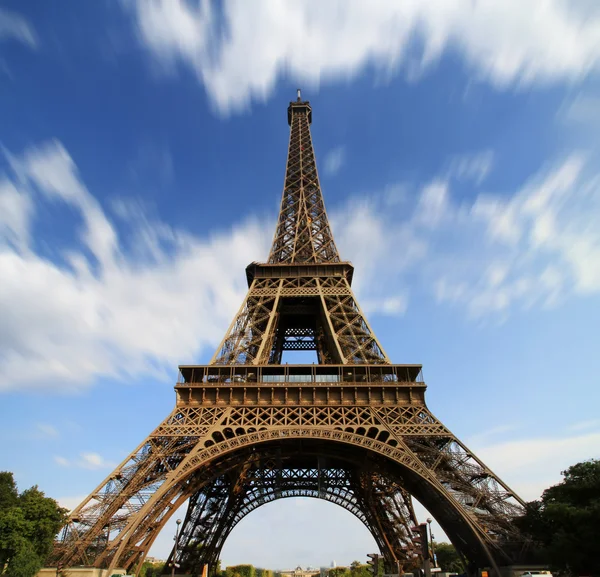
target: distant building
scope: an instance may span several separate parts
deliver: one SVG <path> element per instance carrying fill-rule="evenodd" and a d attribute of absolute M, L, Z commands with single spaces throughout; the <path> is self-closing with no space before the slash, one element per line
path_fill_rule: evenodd
<path fill-rule="evenodd" d="M 151 563 L 154 564 L 159 564 L 164 563 L 167 561 L 154 557 L 148 556 L 145 558 L 145 562 Z"/>
<path fill-rule="evenodd" d="M 336 565 L 336 561 L 334 560 L 332 560 L 330 567 L 330 568 L 334 568 L 338 565 Z"/>
<path fill-rule="evenodd" d="M 303 570 L 299 565 L 296 569 L 290 570 L 282 570 L 280 573 L 281 577 L 315 577 L 320 576 L 320 570 L 316 569 L 309 569 Z"/>

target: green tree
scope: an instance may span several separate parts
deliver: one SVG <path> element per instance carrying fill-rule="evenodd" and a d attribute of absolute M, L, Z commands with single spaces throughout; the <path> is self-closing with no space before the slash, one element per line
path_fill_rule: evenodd
<path fill-rule="evenodd" d="M 6 577 L 31 577 L 37 574 L 43 565 L 42 557 L 37 554 L 33 545 L 29 542 L 25 541 L 11 560 L 5 573 Z"/>
<path fill-rule="evenodd" d="M 33 577 L 42 565 L 52 546 L 54 538 L 66 520 L 67 510 L 59 507 L 56 501 L 47 497 L 35 486 L 19 494 L 12 473 L 2 472 L 0 476 L 0 568 L 5 568 L 5 574 L 10 577 Z"/>
<path fill-rule="evenodd" d="M 18 498 L 18 492 L 16 484 L 14 480 L 13 473 L 3 471 L 5 472 L 0 472 L 0 511 L 16 505 Z"/>
<path fill-rule="evenodd" d="M 137 577 L 159 577 L 164 574 L 165 564 L 163 563 L 152 563 L 147 561 L 143 563 L 143 564 Z"/>
<path fill-rule="evenodd" d="M 333 567 L 335 568 L 331 568 L 328 572 L 328 577 L 351 577 L 351 571 L 346 567 Z"/>
<path fill-rule="evenodd" d="M 226 577 L 256 577 L 256 571 L 253 565 L 245 564 L 241 564 L 243 565 L 229 566 L 226 569 Z"/>
<path fill-rule="evenodd" d="M 350 573 L 351 577 L 371 577 L 371 573 L 369 571 L 369 565 L 363 564 L 356 560 L 351 563 L 350 568 Z M 380 561 L 380 568 L 383 564 L 383 558 Z"/>
<path fill-rule="evenodd" d="M 210 573 L 211 577 L 226 577 L 226 571 L 222 569 L 221 563 L 221 559 L 217 560 L 216 566 L 213 567 L 211 572 Z"/>
<path fill-rule="evenodd" d="M 600 460 L 589 460 L 572 466 L 562 473 L 564 477 L 562 482 L 545 490 L 540 501 L 529 502 L 526 514 L 518 522 L 523 530 L 531 535 L 534 540 L 541 544 L 543 558 L 547 559 L 555 570 L 576 575 L 587 575 L 600 576 L 600 557 L 598 553 L 598 544 L 600 540 Z"/>
<path fill-rule="evenodd" d="M 461 559 L 457 551 L 453 545 L 445 542 L 435 543 L 434 546 L 437 563 L 443 572 L 450 572 L 463 573 L 465 570 Z"/>

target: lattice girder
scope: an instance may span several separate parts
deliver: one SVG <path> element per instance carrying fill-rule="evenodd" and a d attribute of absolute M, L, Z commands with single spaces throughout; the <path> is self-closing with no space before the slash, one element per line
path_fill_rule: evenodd
<path fill-rule="evenodd" d="M 287 347 L 286 332 L 292 329 L 297 332 L 302 330 L 312 335 L 311 340 L 304 341 L 304 346 L 298 345 L 295 350 L 317 350 L 320 362 L 354 364 L 378 364 L 390 362 L 361 310 L 346 278 L 330 278 L 326 276 L 321 278 L 286 277 L 277 280 L 254 278 L 251 284 L 245 300 L 211 361 L 215 364 L 280 364 L 283 350 L 294 350 L 292 345 Z"/>
<path fill-rule="evenodd" d="M 485 561 L 485 555 L 502 557 L 503 543 L 517 538 L 509 520 L 522 510 L 522 504 L 490 470 L 484 469 L 487 481 L 482 483 L 482 466 L 431 414 L 424 406 L 403 408 L 342 406 L 320 407 L 253 407 L 185 407 L 178 409 L 165 420 L 143 446 L 142 458 L 139 451 L 128 460 L 128 481 L 117 490 L 111 488 L 126 468 L 118 468 L 96 494 L 95 505 L 78 507 L 71 519 L 63 543 L 68 548 L 57 546 L 55 558 L 66 563 L 84 563 L 99 566 L 124 566 L 128 569 L 141 561 L 162 525 L 177 506 L 214 479 L 219 470 L 216 461 L 227 458 L 237 465 L 236 453 L 248 447 L 254 447 L 253 454 L 261 454 L 261 443 L 275 442 L 280 444 L 279 451 L 284 451 L 287 443 L 299 439 L 323 442 L 323 450 L 340 451 L 340 443 L 380 457 L 401 467 L 406 488 L 426 505 L 450 534 L 461 534 L 465 540 L 462 547 L 467 557 Z M 192 427 L 190 419 L 197 421 L 197 436 L 182 437 L 157 436 L 170 427 Z M 445 431 L 445 435 L 432 436 L 429 430 L 432 426 Z M 455 465 L 449 469 L 443 464 L 450 458 Z M 138 463 L 132 470 L 130 462 Z"/>
<path fill-rule="evenodd" d="M 48 562 L 137 571 L 164 524 L 187 499 L 191 500 L 182 535 L 182 560 L 193 566 L 192 545 L 204 545 L 206 557 L 213 563 L 230 531 L 240 519 L 269 498 L 297 495 L 322 496 L 354 512 L 370 528 L 390 569 L 412 551 L 407 523 L 415 518 L 409 495 L 413 495 L 430 511 L 465 558 L 479 568 L 524 562 L 523 539 L 512 523 L 523 511 L 524 503 L 426 408 L 420 365 L 393 365 L 373 332 L 351 288 L 353 266 L 341 261 L 331 232 L 321 192 L 310 131 L 311 107 L 299 99 L 288 107 L 290 137 L 281 207 L 268 263 L 251 263 L 246 269 L 249 291 L 209 365 L 180 367 L 183 380 L 176 387 L 176 409 L 72 512 Z M 348 485 L 315 489 L 314 480 L 301 474 L 307 458 L 335 460 Z M 281 365 L 284 350 L 316 350 L 318 365 Z M 253 475 L 258 471 L 275 483 L 260 484 Z M 298 476 L 284 479 L 286 470 L 294 470 Z"/>
<path fill-rule="evenodd" d="M 407 496 L 390 480 L 384 480 L 374 472 L 343 469 L 320 469 L 317 457 L 314 468 L 294 469 L 285 469 L 285 462 L 279 459 L 253 467 L 249 471 L 243 467 L 229 475 L 240 479 L 238 491 L 222 493 L 222 500 L 215 508 L 220 512 L 219 519 L 207 530 L 205 523 L 203 489 L 191 500 L 183 525 L 177 561 L 184 572 L 194 574 L 199 573 L 203 564 L 214 566 L 226 538 L 241 519 L 260 506 L 278 499 L 298 496 L 324 499 L 345 508 L 361 520 L 374 536 L 390 565 L 396 568 L 398 562 L 406 566 L 406 551 L 410 542 L 409 529 L 416 521 L 412 507 L 406 503 Z M 376 514 L 391 519 L 384 527 Z M 366 486 L 369 494 L 364 496 Z M 205 491 L 210 494 L 212 489 Z"/>
<path fill-rule="evenodd" d="M 290 123 L 290 135 L 284 187 L 278 222 L 268 262 L 272 264 L 288 263 L 323 262 L 339 262 L 339 256 L 329 224 L 319 182 L 310 129 L 311 108 L 307 102 L 291 103 L 288 112 Z"/>

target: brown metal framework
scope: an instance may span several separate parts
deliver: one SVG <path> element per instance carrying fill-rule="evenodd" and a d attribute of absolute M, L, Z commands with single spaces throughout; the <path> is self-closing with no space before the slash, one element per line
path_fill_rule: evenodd
<path fill-rule="evenodd" d="M 299 99 L 287 108 L 291 130 L 284 190 L 278 224 L 268 263 L 253 263 L 246 268 L 249 292 L 209 365 L 180 367 L 175 410 L 72 512 L 49 561 L 109 568 L 138 569 L 163 525 L 182 504 L 188 501 L 177 560 L 186 572 L 194 573 L 203 563 L 214 564 L 230 531 L 247 514 L 265 503 L 284 497 L 305 496 L 325 499 L 348 509 L 368 527 L 379 546 L 389 569 L 407 565 L 415 551 L 408 528 L 416 523 L 410 495 L 416 498 L 430 511 L 471 566 L 492 568 L 525 560 L 526 544 L 512 520 L 523 512 L 523 501 L 430 413 L 426 405 L 420 365 L 392 365 L 358 305 L 351 288 L 353 266 L 340 260 L 329 226 L 318 179 L 309 126 L 312 118 L 310 104 Z M 283 351 L 316 350 L 319 365 L 281 365 Z"/>
<path fill-rule="evenodd" d="M 409 523 L 414 524 L 416 520 L 409 495 L 398 484 L 376 472 L 339 463 L 339 468 L 332 468 L 332 460 L 304 454 L 302 467 L 286 468 L 286 463 L 293 461 L 297 466 L 300 460 L 297 454 L 293 459 L 279 456 L 265 462 L 258 456 L 206 485 L 191 497 L 179 542 L 176 561 L 182 573 L 194 574 L 205 562 L 214 567 L 224 543 L 233 528 L 247 515 L 258 507 L 281 498 L 298 497 L 320 498 L 341 506 L 357 517 L 373 534 L 381 550 L 385 550 L 388 557 L 405 557 L 412 545 Z M 172 551 L 168 564 L 174 559 Z"/>

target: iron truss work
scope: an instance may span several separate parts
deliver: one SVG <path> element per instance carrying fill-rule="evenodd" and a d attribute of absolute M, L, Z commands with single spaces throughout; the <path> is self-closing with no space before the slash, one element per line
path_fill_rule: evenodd
<path fill-rule="evenodd" d="M 472 568 L 490 568 L 498 574 L 499 566 L 527 562 L 528 544 L 512 522 L 524 512 L 524 502 L 427 409 L 420 365 L 392 365 L 351 292 L 353 265 L 339 260 L 323 204 L 310 135 L 311 107 L 300 99 L 289 106 L 290 142 L 282 206 L 269 262 L 246 267 L 249 292 L 209 365 L 180 366 L 175 409 L 70 515 L 48 562 L 137 571 L 167 519 L 188 500 L 177 561 L 192 574 L 205 562 L 213 566 L 229 533 L 244 516 L 269 501 L 292 496 L 318 497 L 345 507 L 366 525 L 379 545 L 389 571 L 405 565 L 415 552 L 408 527 L 416 522 L 410 496 L 415 497 L 431 512 Z M 281 365 L 283 352 L 289 350 L 316 350 L 317 365 Z"/>
<path fill-rule="evenodd" d="M 297 103 L 290 103 L 288 110 L 288 121 L 291 128 L 284 187 L 277 228 L 268 261 L 271 264 L 298 263 L 340 262 L 339 256 L 328 221 L 318 177 L 316 162 L 309 126 L 312 118 L 312 111 L 308 102 L 302 102 L 299 96 Z"/>
<path fill-rule="evenodd" d="M 261 275 L 270 275 L 279 271 L 265 265 L 253 278 L 247 296 L 211 362 L 217 364 L 280 364 L 283 350 L 316 350 L 319 363 L 327 364 L 342 363 L 358 364 L 371 363 L 389 363 L 389 359 L 375 336 L 359 306 L 346 276 L 330 277 L 331 271 L 325 267 L 314 267 L 311 277 L 265 278 Z M 310 271 L 301 270 L 296 272 L 306 273 Z"/>
<path fill-rule="evenodd" d="M 307 497 L 320 498 L 341 506 L 356 516 L 372 533 L 390 565 L 398 558 L 407 566 L 412 562 L 412 544 L 410 528 L 417 522 L 409 495 L 394 480 L 386 479 L 376 472 L 349 467 L 344 463 L 341 468 L 321 467 L 321 460 L 318 456 L 313 458 L 301 468 L 284 468 L 290 459 L 279 458 L 266 462 L 245 462 L 229 473 L 214 480 L 191 497 L 181 533 L 176 561 L 183 573 L 194 574 L 205 564 L 214 567 L 223 545 L 233 528 L 247 515 L 260 506 L 278 499 L 290 497 Z M 172 552 L 167 563 L 174 561 Z"/>

